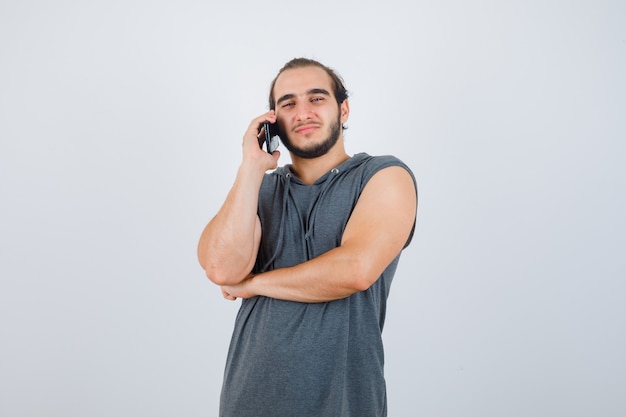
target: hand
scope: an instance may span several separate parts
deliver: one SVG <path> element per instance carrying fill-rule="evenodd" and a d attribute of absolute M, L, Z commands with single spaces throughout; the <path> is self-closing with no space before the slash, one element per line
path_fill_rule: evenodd
<path fill-rule="evenodd" d="M 234 301 L 238 298 L 242 298 L 246 299 L 258 295 L 251 291 L 252 278 L 255 276 L 251 274 L 240 283 L 235 285 L 227 285 L 221 286 L 222 295 L 226 300 Z"/>
<path fill-rule="evenodd" d="M 222 285 L 221 290 L 222 294 L 224 298 L 231 301 L 234 301 L 238 298 L 228 293 L 226 288 L 223 286 Z"/>
<path fill-rule="evenodd" d="M 261 145 L 264 141 L 264 133 L 262 129 L 263 122 L 276 123 L 276 116 L 274 110 L 270 111 L 252 120 L 247 130 L 244 135 L 242 144 L 243 148 L 244 161 L 251 161 L 259 165 L 263 171 L 274 169 L 277 167 L 280 155 L 280 151 L 274 151 L 271 155 L 262 149 Z"/>

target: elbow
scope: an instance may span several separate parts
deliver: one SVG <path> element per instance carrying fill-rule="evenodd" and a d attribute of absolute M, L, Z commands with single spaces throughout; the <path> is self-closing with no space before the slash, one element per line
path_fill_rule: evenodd
<path fill-rule="evenodd" d="M 208 279 L 215 284 L 219 286 L 229 285 L 233 285 L 237 284 L 242 281 L 243 278 L 238 274 L 234 274 L 231 272 L 224 271 L 208 266 L 205 269 L 205 274 Z"/>
<path fill-rule="evenodd" d="M 228 280 L 223 276 L 212 271 L 208 269 L 205 269 L 205 274 L 208 279 L 213 283 L 219 286 L 228 285 Z"/>
<path fill-rule="evenodd" d="M 249 271 L 238 268 L 239 269 L 226 268 L 222 263 L 215 264 L 209 261 L 208 261 L 202 265 L 206 276 L 210 281 L 219 286 L 230 285 L 235 285 L 241 282 L 249 275 Z"/>
<path fill-rule="evenodd" d="M 209 256 L 206 252 L 198 251 L 198 260 L 208 279 L 215 284 L 220 286 L 227 285 L 234 285 L 239 283 L 248 275 L 245 271 L 229 269 L 225 262 L 216 262 L 216 258 Z"/>
<path fill-rule="evenodd" d="M 380 273 L 365 262 L 361 261 L 356 264 L 354 269 L 353 269 L 355 273 L 352 280 L 352 289 L 356 292 L 360 292 L 368 290 L 379 277 Z"/>
<path fill-rule="evenodd" d="M 372 280 L 370 277 L 364 276 L 360 276 L 362 277 L 356 277 L 354 281 L 353 288 L 356 292 L 360 292 L 368 290 L 375 281 L 376 280 Z"/>

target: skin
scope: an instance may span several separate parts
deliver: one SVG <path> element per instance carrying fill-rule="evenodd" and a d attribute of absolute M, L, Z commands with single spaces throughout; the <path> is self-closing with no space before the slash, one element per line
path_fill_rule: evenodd
<path fill-rule="evenodd" d="M 417 204 L 416 191 L 411 177 L 407 171 L 399 167 L 385 168 L 374 175 L 365 187 L 346 226 L 341 245 L 316 258 L 292 267 L 279 269 L 256 275 L 251 274 L 259 247 L 262 231 L 257 214 L 258 194 L 264 173 L 277 167 L 280 152 L 276 151 L 271 155 L 259 148 L 258 131 L 264 121 L 279 123 L 292 149 L 310 151 L 334 141 L 333 127 L 346 122 L 350 112 L 348 100 L 338 105 L 333 95 L 331 78 L 320 68 L 312 66 L 284 71 L 277 79 L 273 92 L 277 100 L 276 112 L 270 111 L 252 120 L 243 138 L 242 160 L 234 183 L 223 205 L 203 231 L 198 247 L 198 258 L 209 279 L 221 287 L 223 296 L 227 299 L 247 298 L 259 295 L 280 299 L 302 302 L 321 302 L 344 298 L 370 287 L 394 258 L 399 254 L 407 240 L 415 219 Z M 307 184 L 311 184 L 327 172 L 349 159 L 344 146 L 343 132 L 339 129 L 337 140 L 325 154 L 313 158 L 297 156 L 302 152 L 290 152 L 294 174 Z"/>

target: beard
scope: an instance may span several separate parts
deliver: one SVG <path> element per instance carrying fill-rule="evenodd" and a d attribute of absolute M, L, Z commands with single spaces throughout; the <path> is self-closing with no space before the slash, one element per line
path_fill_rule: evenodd
<path fill-rule="evenodd" d="M 285 132 L 280 132 L 280 138 L 283 144 L 287 149 L 291 153 L 295 156 L 305 159 L 313 159 L 325 155 L 338 141 L 342 128 L 341 119 L 340 121 L 341 114 L 339 110 L 336 122 L 331 127 L 328 137 L 326 139 L 307 148 L 296 147 Z"/>

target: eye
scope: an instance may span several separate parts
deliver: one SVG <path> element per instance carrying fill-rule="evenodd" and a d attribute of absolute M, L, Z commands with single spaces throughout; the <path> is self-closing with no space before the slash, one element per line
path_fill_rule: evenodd
<path fill-rule="evenodd" d="M 294 103 L 292 102 L 286 102 L 280 107 L 285 108 L 290 107 L 294 105 Z"/>
<path fill-rule="evenodd" d="M 320 102 L 324 101 L 324 97 L 323 97 L 317 96 L 319 97 L 313 97 L 311 100 L 311 102 Z"/>

